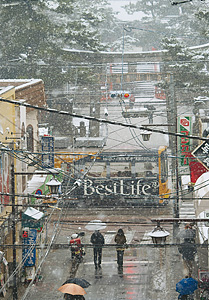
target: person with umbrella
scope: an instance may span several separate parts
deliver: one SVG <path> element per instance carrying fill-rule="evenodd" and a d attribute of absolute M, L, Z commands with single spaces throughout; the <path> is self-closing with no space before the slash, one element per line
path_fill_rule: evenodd
<path fill-rule="evenodd" d="M 186 277 L 179 281 L 176 285 L 176 290 L 179 294 L 179 295 L 178 299 L 185 300 L 192 300 L 194 299 L 194 295 L 193 294 L 196 289 L 198 289 L 198 281 L 191 277 L 186 276 Z"/>
<path fill-rule="evenodd" d="M 85 300 L 84 295 L 86 294 L 86 290 L 85 292 L 84 288 L 77 284 L 73 283 L 67 283 L 65 282 L 62 286 L 58 288 L 58 292 L 59 291 L 63 293 L 64 293 L 64 299 L 67 300 Z"/>
<path fill-rule="evenodd" d="M 69 278 L 61 285 L 69 284 L 73 284 L 78 285 L 84 289 L 84 288 L 88 288 L 91 284 L 86 280 L 82 278 L 71 277 L 73 278 Z"/>
<path fill-rule="evenodd" d="M 100 268 L 101 268 L 102 254 L 102 246 L 103 246 L 105 242 L 104 237 L 101 232 L 100 232 L 97 228 L 91 236 L 91 240 L 90 240 L 93 245 L 94 259 L 95 269 Z"/>
<path fill-rule="evenodd" d="M 178 248 L 179 251 L 182 255 L 183 260 L 185 268 L 186 269 L 188 270 L 188 276 L 191 277 L 192 273 L 194 259 L 197 252 L 197 248 L 195 242 L 195 237 L 196 233 L 191 224 L 190 225 L 189 223 L 185 225 L 185 229 L 181 231 L 180 232 L 178 236 L 179 238 L 183 238 L 184 241 L 181 244 Z"/>
<path fill-rule="evenodd" d="M 116 247 L 117 255 L 117 259 L 118 269 L 122 269 L 123 267 L 123 259 L 124 251 L 126 247 L 125 248 L 126 240 L 126 239 L 123 229 L 118 229 L 118 231 L 115 237 L 115 241 L 117 245 Z"/>
<path fill-rule="evenodd" d="M 193 265 L 195 256 L 197 252 L 197 249 L 196 244 L 189 239 L 184 239 L 184 242 L 180 245 L 178 249 L 179 251 L 182 255 L 183 260 L 185 267 L 188 271 L 188 276 L 191 277 L 192 273 Z"/>

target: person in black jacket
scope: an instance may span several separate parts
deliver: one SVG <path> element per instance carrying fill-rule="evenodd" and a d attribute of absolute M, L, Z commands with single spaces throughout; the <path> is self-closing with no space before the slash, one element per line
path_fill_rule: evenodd
<path fill-rule="evenodd" d="M 180 245 L 178 250 L 182 255 L 183 260 L 185 267 L 188 271 L 188 276 L 191 277 L 193 268 L 193 265 L 196 253 L 197 253 L 197 248 L 195 242 L 190 239 L 184 239 L 184 242 Z"/>
<path fill-rule="evenodd" d="M 93 247 L 94 255 L 94 259 L 95 269 L 100 268 L 101 268 L 102 252 L 102 247 L 104 244 L 104 236 L 98 231 L 100 230 L 95 230 L 91 237 L 91 243 L 93 244 L 94 248 Z"/>

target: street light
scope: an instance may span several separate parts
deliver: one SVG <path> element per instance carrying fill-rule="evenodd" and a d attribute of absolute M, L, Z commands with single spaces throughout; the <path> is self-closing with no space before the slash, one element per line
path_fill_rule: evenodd
<path fill-rule="evenodd" d="M 149 141 L 150 140 L 151 132 L 147 131 L 143 131 L 140 133 L 142 136 L 143 141 Z"/>
<path fill-rule="evenodd" d="M 170 233 L 162 228 L 160 225 L 160 223 L 158 222 L 156 227 L 149 233 L 147 234 L 152 237 L 152 240 L 154 244 L 165 244 L 166 240 L 166 237 L 170 235 Z"/>
<path fill-rule="evenodd" d="M 60 182 L 55 178 L 54 177 L 47 183 L 46 184 L 49 188 L 50 195 L 51 194 L 55 196 L 59 195 L 58 194 L 58 191 L 61 184 L 61 182 Z"/>

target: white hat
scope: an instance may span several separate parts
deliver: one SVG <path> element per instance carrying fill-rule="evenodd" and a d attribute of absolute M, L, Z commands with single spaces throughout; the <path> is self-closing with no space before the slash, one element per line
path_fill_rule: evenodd
<path fill-rule="evenodd" d="M 74 233 L 76 234 L 72 234 L 71 238 L 74 239 L 78 238 L 78 234 Z"/>

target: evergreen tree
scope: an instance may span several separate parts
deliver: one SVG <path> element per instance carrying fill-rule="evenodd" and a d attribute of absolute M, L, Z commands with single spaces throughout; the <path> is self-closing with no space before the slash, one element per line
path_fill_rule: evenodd
<path fill-rule="evenodd" d="M 179 5 L 173 6 L 170 1 L 164 0 L 139 0 L 134 4 L 130 4 L 125 7 L 127 12 L 131 14 L 135 12 L 141 12 L 142 14 L 140 21 L 134 21 L 132 26 L 139 28 L 141 30 L 134 30 L 133 33 L 136 38 L 138 37 L 139 42 L 144 50 L 151 50 L 152 46 L 158 49 L 162 48 L 161 47 L 161 41 L 165 36 L 168 37 L 175 36 L 182 40 L 185 44 L 189 46 L 201 44 L 206 42 L 205 37 L 200 33 L 200 29 L 202 25 L 195 15 L 200 10 L 199 2 L 197 3 L 190 2 Z"/>
<path fill-rule="evenodd" d="M 63 48 L 97 51 L 104 50 L 106 46 L 102 41 L 101 35 L 99 31 L 106 19 L 105 13 L 112 14 L 112 12 L 109 8 L 105 9 L 107 5 L 107 1 L 103 0 L 99 2 L 95 0 L 90 1 L 72 0 L 56 0 L 52 1 L 38 0 L 3 0 L 4 4 L 0 6 L 0 21 L 1 31 L 0 35 L 1 55 L 1 59 L 4 63 L 1 72 L 1 78 L 43 78 L 47 87 L 58 86 L 64 82 L 69 82 L 74 76 L 72 68 L 69 67 L 69 55 L 67 61 L 63 53 Z M 83 69 L 79 69 L 77 76 L 79 80 L 91 81 L 94 77 L 91 72 Z M 79 56 L 73 56 L 73 62 L 79 61 Z"/>
<path fill-rule="evenodd" d="M 166 50 L 163 55 L 163 68 L 162 70 L 165 76 L 169 77 L 169 74 L 173 74 L 174 82 L 177 91 L 183 92 L 184 91 L 191 92 L 193 98 L 196 96 L 203 96 L 208 95 L 208 91 L 207 84 L 208 86 L 209 75 L 207 70 L 208 50 L 194 49 L 192 50 L 179 41 L 175 38 L 171 37 L 172 38 L 165 38 L 163 41 L 163 48 Z M 165 81 L 160 82 L 160 86 L 164 88 L 168 88 L 169 82 Z"/>

